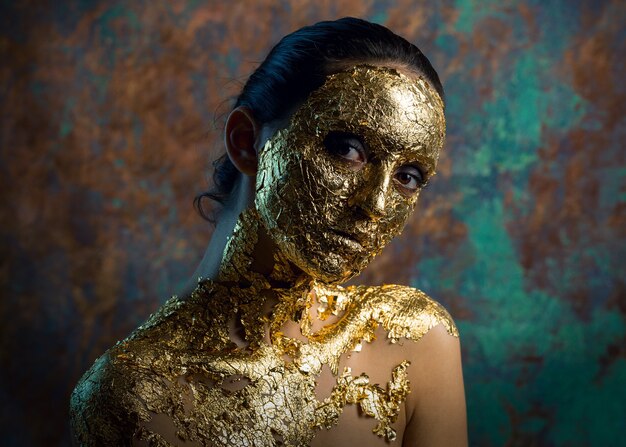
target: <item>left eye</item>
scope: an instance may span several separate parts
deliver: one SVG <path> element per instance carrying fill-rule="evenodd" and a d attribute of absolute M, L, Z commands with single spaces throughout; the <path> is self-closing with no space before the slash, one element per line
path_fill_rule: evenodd
<path fill-rule="evenodd" d="M 400 187 L 406 190 L 410 193 L 417 191 L 424 183 L 424 177 L 420 170 L 416 167 L 412 166 L 403 166 L 395 173 L 394 180 Z"/>
<path fill-rule="evenodd" d="M 343 159 L 348 162 L 354 164 L 361 164 L 365 163 L 366 159 L 364 146 L 355 134 L 340 132 L 331 132 L 326 137 L 324 141 L 324 146 L 328 152 Z"/>

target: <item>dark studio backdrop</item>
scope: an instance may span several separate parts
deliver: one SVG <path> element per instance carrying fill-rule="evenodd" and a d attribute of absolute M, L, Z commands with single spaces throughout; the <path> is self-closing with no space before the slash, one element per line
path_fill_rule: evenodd
<path fill-rule="evenodd" d="M 481 0 L 407 1 L 229 1 L 138 1 L 1 1 L 0 20 L 1 195 L 0 334 L 0 443 L 5 446 L 68 445 L 67 411 L 69 395 L 77 380 L 101 353 L 136 327 L 189 277 L 200 260 L 212 229 L 192 208 L 193 196 L 208 187 L 209 164 L 221 151 L 219 120 L 249 74 L 280 37 L 308 23 L 350 15 L 381 23 L 420 46 L 438 71 L 447 91 L 448 137 L 436 178 L 422 195 L 420 205 L 405 231 L 358 280 L 362 283 L 406 283 L 424 290 L 447 306 L 461 330 L 471 445 L 484 446 L 612 446 L 621 444 L 626 416 L 626 343 L 624 159 L 624 105 L 625 6 L 620 0 L 553 1 Z"/>

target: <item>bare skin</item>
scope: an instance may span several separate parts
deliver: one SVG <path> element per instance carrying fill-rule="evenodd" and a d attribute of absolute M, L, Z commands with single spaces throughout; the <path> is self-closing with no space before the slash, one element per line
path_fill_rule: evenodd
<path fill-rule="evenodd" d="M 385 383 L 389 381 L 392 368 L 404 360 L 409 360 L 414 367 L 408 368 L 411 391 L 393 426 L 397 432 L 397 440 L 391 443 L 371 433 L 376 423 L 372 418 L 362 415 L 356 405 L 348 405 L 341 414 L 338 424 L 329 430 L 320 430 L 311 443 L 312 447 L 353 445 L 372 446 L 433 446 L 450 447 L 467 445 L 467 434 L 464 393 L 459 340 L 449 335 L 441 325 L 431 329 L 418 343 L 407 340 L 402 343 L 392 344 L 387 341 L 385 331 L 379 328 L 375 342 L 363 345 L 363 351 L 342 356 L 340 370 L 347 366 L 357 375 L 365 372 L 373 383 Z M 183 441 L 175 435 L 176 430 L 168 415 L 152 414 L 152 420 L 143 426 L 160 435 L 174 445 L 193 447 L 203 445 L 190 441 Z M 329 395 L 337 379 L 326 366 L 317 380 L 316 394 L 320 400 Z M 299 333 L 299 328 L 295 325 L 286 328 L 286 336 L 304 339 Z M 224 389 L 234 391 L 246 383 L 233 382 L 221 385 Z M 336 318 L 323 322 L 315 320 L 313 330 L 317 331 L 327 324 L 334 324 Z M 244 344 L 235 327 L 230 337 Z M 148 446 L 147 442 L 134 440 L 133 446 Z M 192 406 L 193 402 L 185 402 L 185 406 Z M 315 315 L 315 308 L 310 314 Z"/>
<path fill-rule="evenodd" d="M 380 446 L 388 445 L 461 447 L 467 445 L 466 413 L 459 339 L 450 335 L 442 325 L 438 325 L 417 341 L 405 340 L 395 344 L 390 343 L 384 330 L 379 327 L 373 343 L 364 343 L 362 351 L 342 355 L 339 367 L 340 372 L 346 366 L 350 367 L 355 375 L 366 373 L 373 383 L 385 384 L 389 382 L 392 369 L 404 360 L 409 360 L 412 366 L 408 370 L 411 391 L 400 410 L 397 421 L 393 424 L 397 434 L 397 441 L 390 443 L 371 433 L 376 421 L 361 414 L 356 405 L 348 405 L 340 416 L 338 424 L 327 430 L 320 430 L 313 439 L 312 446 L 336 446 L 345 445 Z M 225 127 L 225 146 L 232 163 L 242 173 L 230 201 L 223 210 L 206 253 L 182 296 L 189 295 L 194 288 L 198 277 L 216 279 L 222 261 L 221 254 L 241 212 L 254 205 L 255 183 L 258 163 L 257 154 L 267 141 L 285 122 L 262 126 L 256 122 L 250 110 L 240 106 L 230 114 Z M 269 236 L 262 231 L 253 253 L 252 270 L 267 275 L 272 270 L 276 248 Z M 153 419 L 144 426 L 175 445 L 194 446 L 199 444 L 181 441 L 176 435 L 172 421 L 165 415 L 153 414 Z M 317 379 L 316 394 L 320 400 L 329 394 L 336 382 L 336 378 L 325 365 Z M 317 318 L 315 304 L 310 310 L 313 322 L 313 333 L 338 321 L 342 315 L 322 321 Z M 246 344 L 239 327 L 233 320 L 230 332 L 231 340 L 242 347 Z M 307 340 L 300 333 L 298 325 L 294 323 L 284 328 L 285 336 Z M 240 383 L 221 385 L 236 390 Z M 147 445 L 147 443 L 134 440 L 132 445 Z M 269 300 L 267 312 L 271 311 L 272 301 Z M 411 72 L 403 70 L 404 74 L 412 76 Z M 184 402 L 186 407 L 193 402 Z"/>
<path fill-rule="evenodd" d="M 411 446 L 467 446 L 466 411 L 459 339 L 448 334 L 443 327 L 437 326 L 417 342 L 408 341 L 402 344 L 390 344 L 381 328 L 376 341 L 365 346 L 362 352 L 343 357 L 340 370 L 349 365 L 356 374 L 366 372 L 374 383 L 388 383 L 392 367 L 404 359 L 409 359 L 414 367 L 408 369 L 411 391 L 395 425 L 399 436 L 396 445 Z M 269 126 L 259 126 L 249 109 L 236 108 L 230 115 L 225 126 L 225 145 L 230 159 L 242 174 L 233 199 L 222 212 L 206 254 L 193 277 L 215 278 L 221 261 L 215 254 L 222 252 L 238 216 L 242 210 L 253 205 L 255 178 L 257 170 L 257 153 L 267 140 L 285 122 Z M 312 446 L 352 445 L 375 446 L 389 445 L 385 440 L 372 435 L 371 430 L 374 425 L 372 420 L 360 414 L 356 406 L 348 406 L 344 411 L 337 425 L 329 430 L 321 430 L 314 439 Z M 265 235 L 260 235 L 259 243 L 254 253 L 254 269 L 262 273 L 269 273 L 273 263 L 273 242 Z M 318 379 L 317 393 L 321 397 L 327 395 L 335 383 L 336 379 L 326 367 Z M 314 320 L 315 330 L 334 322 Z M 298 328 L 294 325 L 288 336 L 299 337 Z M 194 280 L 188 285 L 188 292 L 196 285 Z M 412 76 L 411 72 L 403 70 L 404 74 Z M 316 314 L 313 307 L 312 315 Z"/>

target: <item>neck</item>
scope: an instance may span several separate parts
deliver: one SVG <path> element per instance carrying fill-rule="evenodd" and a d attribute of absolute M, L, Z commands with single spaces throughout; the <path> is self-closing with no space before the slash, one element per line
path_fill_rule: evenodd
<path fill-rule="evenodd" d="M 303 283 L 308 283 L 311 279 L 285 259 L 271 239 L 259 219 L 258 214 L 252 205 L 239 207 L 232 209 L 225 209 L 222 213 L 200 264 L 180 295 L 189 297 L 200 281 L 207 280 L 215 282 L 224 282 L 250 284 L 254 282 L 263 283 L 280 288 L 291 288 Z"/>
<path fill-rule="evenodd" d="M 256 210 L 252 208 L 248 208 L 241 213 L 225 246 L 222 258 L 215 281 L 247 284 L 256 283 L 262 283 L 272 287 L 290 288 L 300 284 L 310 282 L 311 278 L 287 261 L 267 233 Z"/>
<path fill-rule="evenodd" d="M 253 349 L 261 345 L 263 339 L 268 343 L 280 343 L 280 334 L 285 323 L 299 315 L 297 319 L 301 327 L 301 335 L 307 335 L 313 325 L 309 310 L 314 308 L 315 293 L 311 293 L 315 285 L 311 277 L 305 274 L 285 260 L 266 232 L 255 208 L 248 208 L 241 213 L 224 245 L 223 255 L 214 275 L 210 277 L 198 278 L 198 285 L 190 294 L 191 299 L 205 301 L 207 296 L 211 296 L 211 304 L 208 308 L 214 315 L 216 321 L 225 316 L 229 326 L 229 340 L 234 341 L 236 345 Z M 200 282 L 200 279 L 210 280 Z"/>

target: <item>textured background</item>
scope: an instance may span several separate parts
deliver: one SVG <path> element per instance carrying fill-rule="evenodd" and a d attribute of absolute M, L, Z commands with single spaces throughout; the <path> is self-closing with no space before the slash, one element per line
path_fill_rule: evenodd
<path fill-rule="evenodd" d="M 406 231 L 361 278 L 364 283 L 397 282 L 420 287 L 445 304 L 458 322 L 462 335 L 471 443 L 482 446 L 612 446 L 620 443 L 626 418 L 625 175 L 624 71 L 626 10 L 620 0 L 554 1 L 477 0 L 413 1 L 277 1 L 80 1 L 0 3 L 1 213 L 0 437 L 3 445 L 68 445 L 67 412 L 69 393 L 79 377 L 102 352 L 133 329 L 187 279 L 200 259 L 212 229 L 192 210 L 192 197 L 207 186 L 207 168 L 220 149 L 219 121 L 244 80 L 281 36 L 313 21 L 352 15 L 382 23 L 420 46 L 438 70 L 447 89 L 449 137 L 436 180 L 430 185 Z"/>

